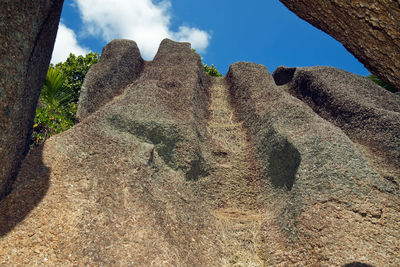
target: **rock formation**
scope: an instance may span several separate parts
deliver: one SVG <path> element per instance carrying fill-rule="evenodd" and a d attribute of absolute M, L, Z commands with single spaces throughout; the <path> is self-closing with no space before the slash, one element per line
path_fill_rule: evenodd
<path fill-rule="evenodd" d="M 385 178 L 381 169 L 391 165 L 377 165 L 360 145 L 368 147 L 368 142 L 353 140 L 356 133 L 322 115 L 295 91 L 294 81 L 301 70 L 280 71 L 284 85 L 276 85 L 273 77 L 263 65 L 241 62 L 232 64 L 225 78 L 213 78 L 205 75 L 199 56 L 191 51 L 189 44 L 163 40 L 153 61 L 142 64 L 140 54 L 129 52 L 130 61 L 118 56 L 118 49 L 110 49 L 85 82 L 88 96 L 91 92 L 102 93 L 103 88 L 95 88 L 96 80 L 104 87 L 107 101 L 98 102 L 73 128 L 46 141 L 44 145 L 31 151 L 24 161 L 11 194 L 0 202 L 0 265 L 56 265 L 61 263 L 70 265 L 213 266 L 303 266 L 307 265 L 352 266 L 363 263 L 375 266 L 399 266 L 400 232 L 398 225 L 400 216 L 398 184 Z M 348 81 L 345 73 L 332 86 L 332 103 L 346 105 L 364 115 L 364 102 L 376 95 L 371 111 L 372 116 L 389 120 L 399 113 L 395 102 L 390 102 L 394 94 L 387 95 L 377 86 L 370 95 L 365 95 L 364 80 L 353 79 L 352 85 L 364 101 L 344 102 L 348 88 L 337 84 Z M 103 81 L 119 62 L 123 62 L 124 82 Z M 134 42 L 121 40 L 112 42 L 112 47 L 136 51 Z M 366 141 L 379 124 L 377 119 L 361 128 Z M 329 69 L 327 74 L 323 71 L 316 73 L 315 83 L 320 84 L 325 75 L 341 71 Z M 395 142 L 389 140 L 376 148 L 378 155 L 382 154 Z M 90 103 L 84 99 L 79 107 L 88 109 Z M 378 111 L 384 101 L 388 103 L 387 111 Z M 388 138 L 389 132 L 377 138 Z"/>
<path fill-rule="evenodd" d="M 144 61 L 141 57 L 137 44 L 133 41 L 127 40 L 115 40 L 111 42 L 103 49 L 100 60 L 98 63 L 91 67 L 86 76 L 81 91 L 78 109 L 77 112 L 77 120 L 82 120 L 83 119 L 111 100 L 115 96 L 121 94 L 123 89 L 130 83 L 137 79 L 144 67 Z"/>
<path fill-rule="evenodd" d="M 367 78 L 330 67 L 291 68 L 279 67 L 273 74 L 276 83 L 284 86 L 294 96 L 300 99 L 311 107 L 317 114 L 343 130 L 350 139 L 359 146 L 381 172 L 381 174 L 399 187 L 400 183 L 400 96 L 383 89 Z"/>
<path fill-rule="evenodd" d="M 11 190 L 11 185 L 17 174 L 22 160 L 28 151 L 32 124 L 38 99 L 50 61 L 62 8 L 63 0 L 41 1 L 23 1 L 5 0 L 0 3 L 0 20 L 1 24 L 0 31 L 0 121 L 0 200 Z"/>
<path fill-rule="evenodd" d="M 297 15 L 328 34 L 343 44 L 345 48 L 357 58 L 370 71 L 385 82 L 394 86 L 395 88 L 400 89 L 400 4 L 397 0 L 368 1 L 366 0 L 356 1 L 341 1 L 323 0 L 319 1 L 307 0 L 279 0 L 286 6 Z"/>

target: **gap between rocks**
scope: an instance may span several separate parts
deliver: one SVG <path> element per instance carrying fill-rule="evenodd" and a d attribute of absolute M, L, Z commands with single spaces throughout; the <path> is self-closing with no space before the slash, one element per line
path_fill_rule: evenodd
<path fill-rule="evenodd" d="M 213 212 L 217 220 L 216 228 L 220 233 L 221 244 L 224 252 L 224 263 L 228 266 L 264 266 L 268 259 L 268 248 L 265 247 L 266 227 L 273 220 L 273 216 L 257 204 L 257 196 L 261 194 L 254 161 L 255 157 L 251 144 L 248 140 L 246 131 L 241 122 L 237 120 L 234 110 L 230 102 L 229 83 L 223 78 L 214 78 L 210 90 L 211 94 L 210 117 L 207 130 L 211 137 L 214 145 L 213 153 L 216 159 L 215 182 L 215 192 L 219 196 L 212 196 L 221 201 Z M 266 229 L 275 235 L 279 231 L 276 226 L 276 230 Z"/>

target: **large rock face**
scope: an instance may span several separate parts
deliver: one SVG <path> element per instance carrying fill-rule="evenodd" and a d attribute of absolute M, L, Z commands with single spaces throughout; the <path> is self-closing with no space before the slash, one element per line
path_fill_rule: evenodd
<path fill-rule="evenodd" d="M 265 67 L 251 63 L 234 63 L 226 76 L 231 85 L 230 90 L 239 116 L 248 130 L 250 139 L 254 145 L 261 175 L 272 185 L 272 189 L 266 198 L 269 207 L 274 207 L 281 228 L 299 250 L 305 253 L 301 256 L 295 252 L 295 265 L 342 265 L 348 260 L 364 259 L 368 263 L 378 266 L 395 264 L 394 247 L 399 248 L 400 242 L 390 243 L 400 235 L 400 230 L 394 226 L 399 218 L 398 212 L 399 194 L 398 184 L 394 184 L 378 174 L 366 157 L 342 130 L 322 118 L 302 102 L 288 94 L 286 88 L 278 87 Z M 333 104 L 340 101 L 349 94 L 345 78 L 340 88 L 336 83 L 326 89 L 341 90 L 341 94 L 334 95 Z M 374 125 L 364 125 L 363 130 L 379 132 Z M 351 84 L 361 90 L 364 84 L 356 82 Z M 320 97 L 320 89 L 312 92 L 312 97 Z M 376 98 L 385 95 L 382 88 L 374 88 L 380 91 Z M 396 123 L 392 132 L 400 132 L 400 126 Z M 392 94 L 385 96 L 389 103 Z M 388 114 L 380 113 L 381 120 Z M 360 93 L 359 98 L 366 97 Z M 370 253 L 375 256 L 365 256 Z"/>
<path fill-rule="evenodd" d="M 361 262 L 378 266 L 399 266 L 400 232 L 398 225 L 400 218 L 398 185 L 384 177 L 376 166 L 369 163 L 369 155 L 354 142 L 351 135 L 320 115 L 305 103 L 292 95 L 287 85 L 277 86 L 272 76 L 264 66 L 242 62 L 233 64 L 225 78 L 211 78 L 205 74 L 199 56 L 191 51 L 189 44 L 163 40 L 154 60 L 141 66 L 139 53 L 130 59 L 132 72 L 128 82 L 113 86 L 104 82 L 106 92 L 118 92 L 98 106 L 73 128 L 48 140 L 43 146 L 31 151 L 24 162 L 11 194 L 0 202 L 0 265 L 55 265 L 188 266 L 300 266 L 318 265 L 341 266 L 355 262 Z M 111 56 L 101 59 L 106 71 L 110 65 L 117 66 L 120 59 Z M 101 81 L 108 73 L 98 69 L 90 79 Z M 392 98 L 378 91 L 378 102 Z M 385 117 L 388 113 L 376 114 Z M 356 87 L 364 84 L 355 82 Z"/>
<path fill-rule="evenodd" d="M 346 49 L 347 49 L 364 64 L 367 69 L 387 83 L 392 85 L 400 90 L 400 5 L 399 1 L 388 0 L 374 1 L 363 0 L 353 1 L 321 0 L 319 1 L 309 0 L 279 0 L 292 11 L 300 17 L 330 35 L 343 44 Z"/>
<path fill-rule="evenodd" d="M 134 41 L 118 39 L 109 43 L 103 50 L 99 62 L 90 68 L 85 78 L 81 91 L 78 109 L 76 117 L 80 121 L 108 102 L 111 101 L 114 96 L 121 94 L 123 89 L 130 83 L 137 79 L 144 67 L 144 61 L 141 57 L 137 44 Z"/>
<path fill-rule="evenodd" d="M 286 89 L 294 96 L 300 99 L 311 107 L 317 114 L 339 127 L 359 146 L 381 171 L 384 176 L 398 186 L 400 185 L 400 97 L 375 84 L 367 78 L 330 67 L 289 68 L 280 66 L 273 74 L 276 83 Z"/>
<path fill-rule="evenodd" d="M 50 61 L 62 8 L 63 0 L 33 1 L 24 1 L 4 0 L 0 4 L 0 106 L 0 200 L 10 191 L 11 185 L 17 174 L 22 160 L 29 148 L 28 144 L 37 102 Z"/>

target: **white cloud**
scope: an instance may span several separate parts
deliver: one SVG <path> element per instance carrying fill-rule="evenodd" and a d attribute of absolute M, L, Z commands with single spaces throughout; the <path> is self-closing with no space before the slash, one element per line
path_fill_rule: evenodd
<path fill-rule="evenodd" d="M 77 55 L 86 55 L 89 51 L 85 48 L 80 46 L 77 41 L 76 36 L 73 30 L 68 28 L 64 24 L 60 23 L 59 26 L 56 39 L 54 48 L 52 56 L 51 63 L 55 64 L 60 62 L 64 62 L 68 57 L 70 53 Z"/>
<path fill-rule="evenodd" d="M 179 26 L 179 32 L 173 34 L 173 38 L 177 41 L 186 41 L 192 43 L 194 48 L 199 52 L 204 52 L 207 47 L 209 42 L 210 36 L 209 34 L 205 32 L 195 28 L 190 28 L 185 26 L 181 26 L 180 28 Z"/>
<path fill-rule="evenodd" d="M 179 27 L 178 32 L 175 32 L 170 29 L 170 22 L 171 18 L 170 11 L 171 4 L 168 0 L 155 4 L 150 0 L 121 0 L 117 1 L 111 0 L 75 0 L 81 13 L 85 29 L 87 33 L 95 36 L 101 36 L 104 40 L 108 42 L 116 38 L 121 38 L 130 39 L 136 41 L 144 58 L 149 59 L 154 56 L 162 39 L 169 38 L 178 41 L 184 41 L 191 42 L 193 48 L 203 53 L 208 46 L 210 38 L 210 34 L 199 29 L 183 26 Z"/>

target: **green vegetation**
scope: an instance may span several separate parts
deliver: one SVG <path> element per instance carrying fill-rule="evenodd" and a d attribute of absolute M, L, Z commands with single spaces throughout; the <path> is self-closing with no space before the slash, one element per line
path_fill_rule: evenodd
<path fill-rule="evenodd" d="M 209 65 L 203 63 L 204 70 L 208 75 L 216 77 L 222 77 L 222 74 L 220 73 L 219 72 L 213 64 L 211 66 L 207 66 Z"/>
<path fill-rule="evenodd" d="M 371 75 L 367 77 L 369 78 L 369 79 L 374 82 L 380 86 L 393 93 L 397 92 L 399 90 L 385 83 L 375 76 L 373 75 Z"/>
<path fill-rule="evenodd" d="M 213 64 L 210 66 L 206 65 L 208 64 L 202 63 L 203 65 L 204 71 L 209 75 L 215 77 L 222 77 L 222 74 L 220 73 L 219 72 Z M 196 50 L 192 48 L 192 51 L 201 57 L 196 51 Z"/>
<path fill-rule="evenodd" d="M 40 95 L 33 126 L 33 133 L 31 139 L 31 145 L 35 146 L 43 142 L 52 135 L 60 133 L 68 129 L 74 125 L 77 107 L 77 103 L 79 99 L 80 90 L 82 86 L 84 78 L 92 65 L 98 62 L 100 54 L 91 52 L 85 56 L 76 56 L 71 54 L 65 62 L 54 65 L 50 65 L 46 77 L 45 82 Z"/>
<path fill-rule="evenodd" d="M 73 93 L 73 101 L 76 102 L 79 100 L 80 91 L 85 77 L 88 71 L 91 66 L 99 61 L 99 54 L 91 52 L 84 56 L 76 56 L 71 53 L 67 59 L 64 63 L 59 63 L 54 66 L 54 68 L 62 72 L 66 78 L 64 86 L 70 88 Z"/>

